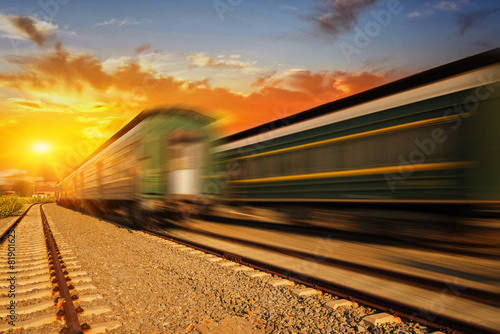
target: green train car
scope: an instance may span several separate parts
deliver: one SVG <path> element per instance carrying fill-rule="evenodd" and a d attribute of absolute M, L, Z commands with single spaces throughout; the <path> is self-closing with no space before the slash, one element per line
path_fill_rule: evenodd
<path fill-rule="evenodd" d="M 455 212 L 471 205 L 495 205 L 500 203 L 500 48 L 423 72 L 392 83 L 224 138 L 212 149 L 220 168 L 225 171 L 222 178 L 229 180 L 220 200 L 230 204 L 237 204 L 294 207 L 300 212 L 307 206 L 321 203 L 325 206 L 349 206 L 362 204 L 390 208 L 417 205 L 423 210 Z"/>
<path fill-rule="evenodd" d="M 211 164 L 210 147 L 214 139 L 210 125 L 214 120 L 195 111 L 177 108 L 153 108 L 142 112 L 81 163 L 77 169 L 56 186 L 56 201 L 61 204 L 91 211 L 95 209 L 114 209 L 121 207 L 129 209 L 131 214 L 139 218 L 148 212 L 177 211 L 185 209 L 182 203 L 195 201 L 202 195 L 200 191 L 204 186 L 204 175 L 208 173 L 208 168 Z"/>
<path fill-rule="evenodd" d="M 158 108 L 145 110 L 93 153 L 56 187 L 56 196 L 58 203 L 83 208 L 113 209 L 124 206 L 139 222 L 154 214 L 185 213 L 189 214 L 227 204 L 240 207 L 267 207 L 291 212 L 292 217 L 301 217 L 318 207 L 324 210 L 343 208 L 377 208 L 368 213 L 373 217 L 398 210 L 408 216 L 417 211 L 438 212 L 451 216 L 467 209 L 500 205 L 500 48 L 442 66 L 339 100 L 217 140 L 210 125 L 214 120 L 195 111 L 176 108 Z"/>

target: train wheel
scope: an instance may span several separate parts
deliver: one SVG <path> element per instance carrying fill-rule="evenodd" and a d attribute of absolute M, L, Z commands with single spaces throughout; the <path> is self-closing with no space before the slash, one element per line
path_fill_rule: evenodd
<path fill-rule="evenodd" d="M 140 207 L 141 206 L 137 204 L 132 206 L 132 210 L 133 212 L 131 216 L 132 216 L 132 226 L 136 229 L 150 228 L 151 226 L 151 213 L 147 211 Z"/>
<path fill-rule="evenodd" d="M 129 217 L 133 228 L 138 229 L 142 228 L 144 226 L 144 222 L 145 218 L 144 211 L 140 206 L 139 203 L 135 203 L 130 206 Z"/>

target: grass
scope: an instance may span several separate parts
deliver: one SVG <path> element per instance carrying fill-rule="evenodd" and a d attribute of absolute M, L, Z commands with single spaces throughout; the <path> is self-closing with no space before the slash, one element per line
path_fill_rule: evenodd
<path fill-rule="evenodd" d="M 35 204 L 46 203 L 50 203 L 55 202 L 55 199 L 51 197 L 24 197 L 23 200 L 24 200 L 26 204 Z"/>
<path fill-rule="evenodd" d="M 4 196 L 0 197 L 0 218 L 3 218 L 11 216 L 18 214 L 23 207 L 24 203 L 24 202 L 21 197 L 17 196 L 13 195 L 15 196 Z"/>
<path fill-rule="evenodd" d="M 41 197 L 20 197 L 16 195 L 11 196 L 0 196 L 0 218 L 3 218 L 19 214 L 25 204 L 35 204 L 55 202 L 53 198 Z"/>

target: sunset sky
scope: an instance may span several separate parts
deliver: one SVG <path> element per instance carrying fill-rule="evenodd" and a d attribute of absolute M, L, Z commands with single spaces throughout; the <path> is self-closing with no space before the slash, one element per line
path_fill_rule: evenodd
<path fill-rule="evenodd" d="M 194 108 L 217 118 L 221 135 L 229 134 L 371 88 L 417 72 L 498 47 L 500 27 L 500 3 L 495 0 L 405 1 L 387 0 L 251 0 L 130 1 L 126 0 L 36 0 L 12 1 L 0 0 L 0 178 L 16 173 L 58 179 L 147 106 L 175 104 Z"/>

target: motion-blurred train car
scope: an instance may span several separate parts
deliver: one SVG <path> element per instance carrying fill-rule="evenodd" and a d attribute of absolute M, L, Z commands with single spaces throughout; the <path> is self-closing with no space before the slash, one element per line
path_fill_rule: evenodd
<path fill-rule="evenodd" d="M 211 132 L 207 126 L 214 120 L 195 111 L 176 108 L 157 108 L 145 110 L 141 113 L 81 163 L 74 172 L 56 186 L 56 201 L 61 204 L 91 211 L 95 208 L 106 209 L 114 209 L 120 207 L 128 208 L 131 214 L 139 219 L 148 211 L 154 212 L 183 210 L 183 201 L 192 201 L 199 196 L 205 180 L 202 176 L 208 173 L 207 169 L 210 164 L 209 148 L 213 140 Z"/>
<path fill-rule="evenodd" d="M 140 222 L 144 213 L 189 212 L 194 207 L 214 207 L 214 203 L 244 207 L 267 207 L 288 212 L 290 217 L 299 220 L 310 219 L 310 212 L 320 212 L 312 219 L 317 220 L 347 209 L 371 217 L 387 220 L 388 215 L 396 219 L 396 227 L 401 227 L 400 220 L 417 218 L 419 211 L 453 218 L 468 209 L 500 204 L 500 48 L 442 66 L 342 99 L 214 141 L 214 136 L 207 127 L 213 120 L 194 111 L 177 109 L 154 109 L 144 111 L 83 162 L 75 171 L 57 186 L 57 202 L 78 207 L 95 205 L 101 208 L 128 207 Z M 431 224 L 443 224 L 444 219 L 423 215 L 420 221 Z"/>
<path fill-rule="evenodd" d="M 291 216 L 307 218 L 308 207 L 320 207 L 355 208 L 358 212 L 361 205 L 372 218 L 392 216 L 399 209 L 401 219 L 408 218 L 409 212 L 422 211 L 454 216 L 473 206 L 500 204 L 500 48 L 442 66 L 339 100 L 224 138 L 213 150 L 221 169 L 226 170 L 224 178 L 230 180 L 220 200 L 230 204 L 279 207 L 289 211 Z M 428 216 L 423 219 L 433 223 Z"/>

